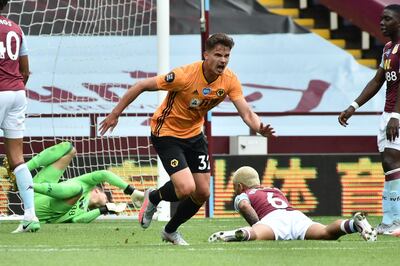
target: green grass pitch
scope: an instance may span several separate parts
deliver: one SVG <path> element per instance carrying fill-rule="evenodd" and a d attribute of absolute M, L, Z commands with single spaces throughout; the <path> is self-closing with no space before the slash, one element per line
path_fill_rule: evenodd
<path fill-rule="evenodd" d="M 166 222 L 155 222 L 146 230 L 141 229 L 137 221 L 97 221 L 90 224 L 74 224 L 44 225 L 38 233 L 10 234 L 17 226 L 17 222 L 4 221 L 0 222 L 0 265 L 135 265 L 183 265 L 187 266 L 198 265 L 242 265 L 246 266 L 255 265 L 320 265 L 324 266 L 333 265 L 397 265 L 400 252 L 400 238 L 388 236 L 379 236 L 378 241 L 374 243 L 368 243 L 363 241 L 358 234 L 345 236 L 337 241 L 267 241 L 232 243 L 207 243 L 208 236 L 216 231 L 233 229 L 245 225 L 243 219 L 193 219 L 183 225 L 180 230 L 191 245 L 186 247 L 176 246 L 161 242 L 160 231 Z M 332 222 L 337 217 L 315 217 L 314 220 L 324 223 Z M 381 218 L 375 217 L 369 217 L 371 224 L 376 225 Z"/>

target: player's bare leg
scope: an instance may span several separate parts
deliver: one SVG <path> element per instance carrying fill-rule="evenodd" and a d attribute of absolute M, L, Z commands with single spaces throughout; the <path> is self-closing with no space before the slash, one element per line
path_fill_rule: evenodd
<path fill-rule="evenodd" d="M 208 240 L 210 242 L 222 241 L 226 242 L 237 241 L 241 241 L 264 240 L 276 240 L 275 234 L 270 226 L 262 224 L 256 224 L 251 227 L 245 227 L 229 231 L 223 231 L 217 232 L 211 235 Z"/>
<path fill-rule="evenodd" d="M 376 241 L 376 232 L 371 226 L 363 213 L 359 212 L 354 215 L 352 219 L 342 220 L 337 220 L 332 223 L 328 225 L 324 225 L 317 223 L 311 225 L 306 232 L 305 239 L 312 240 L 335 240 L 342 236 L 346 234 L 351 234 L 357 232 L 359 232 L 362 238 L 367 241 Z"/>
<path fill-rule="evenodd" d="M 311 225 L 306 232 L 305 239 L 308 240 L 335 240 L 342 236 L 346 234 L 346 232 L 342 231 L 341 228 L 341 223 L 345 220 L 337 220 L 332 223 L 328 225 L 325 225 L 317 223 Z M 354 228 L 353 231 L 349 232 L 350 233 L 356 232 Z"/>

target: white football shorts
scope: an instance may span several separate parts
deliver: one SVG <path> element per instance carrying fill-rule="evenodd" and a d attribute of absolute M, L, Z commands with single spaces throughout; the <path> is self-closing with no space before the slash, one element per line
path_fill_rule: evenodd
<path fill-rule="evenodd" d="M 391 113 L 383 112 L 380 118 L 379 133 L 378 131 L 377 139 L 377 143 L 379 152 L 383 152 L 385 148 L 390 148 L 398 150 L 400 150 L 400 138 L 396 138 L 395 141 L 392 142 L 386 139 L 386 128 L 387 124 L 390 119 Z"/>
<path fill-rule="evenodd" d="M 0 127 L 3 131 L 5 139 L 6 138 L 14 139 L 23 138 L 25 127 L 25 115 L 27 104 L 26 94 L 24 90 L 20 90 L 18 91 L 0 91 Z"/>
<path fill-rule="evenodd" d="M 311 219 L 301 212 L 297 210 L 290 211 L 284 210 L 276 210 L 270 213 L 261 219 L 257 224 L 261 224 L 269 226 L 273 231 L 275 235 L 275 240 L 304 240 L 306 232 L 311 225 L 315 224 L 317 223 L 311 220 Z"/>

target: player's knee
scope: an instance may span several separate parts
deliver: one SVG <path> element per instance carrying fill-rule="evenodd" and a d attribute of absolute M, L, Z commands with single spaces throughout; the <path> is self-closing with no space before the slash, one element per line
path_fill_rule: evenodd
<path fill-rule="evenodd" d="M 75 147 L 72 146 L 71 150 L 69 151 L 68 155 L 72 157 L 72 158 L 76 156 L 77 152 L 75 148 Z"/>
<path fill-rule="evenodd" d="M 68 161 L 67 163 L 69 164 L 73 159 L 76 155 L 76 153 L 77 153 L 75 148 L 73 146 L 72 149 L 64 156 L 67 161 Z"/>
<path fill-rule="evenodd" d="M 197 191 L 195 192 L 196 196 L 196 199 L 199 201 L 203 202 L 207 201 L 208 197 L 209 199 L 210 193 L 209 189 L 204 189 L 206 190 Z"/>
<path fill-rule="evenodd" d="M 92 174 L 99 176 L 107 176 L 108 175 L 108 171 L 106 170 L 96 170 L 98 171 L 94 171 Z"/>
<path fill-rule="evenodd" d="M 195 188 L 195 184 L 193 183 L 194 184 L 188 183 L 190 184 L 182 184 L 178 186 L 175 187 L 175 190 L 177 195 L 180 199 L 189 197 L 193 192 L 194 194 Z"/>

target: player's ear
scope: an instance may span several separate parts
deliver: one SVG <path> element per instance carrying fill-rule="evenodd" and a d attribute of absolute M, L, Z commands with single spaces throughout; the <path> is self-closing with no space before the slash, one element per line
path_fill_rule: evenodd
<path fill-rule="evenodd" d="M 203 54 L 204 59 L 207 60 L 208 58 L 208 52 L 206 51 L 204 51 Z"/>

